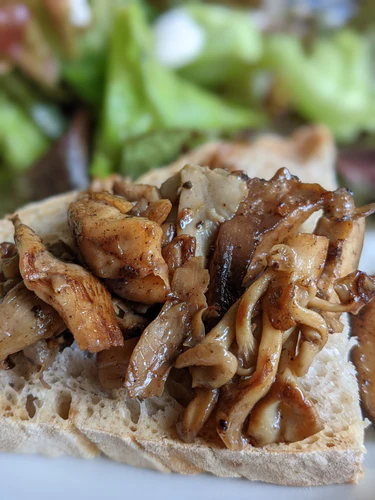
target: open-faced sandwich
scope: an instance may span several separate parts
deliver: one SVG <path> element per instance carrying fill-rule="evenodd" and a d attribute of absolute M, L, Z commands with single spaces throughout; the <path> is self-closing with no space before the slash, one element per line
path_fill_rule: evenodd
<path fill-rule="evenodd" d="M 69 454 L 88 458 L 101 454 L 128 464 L 188 474 L 203 472 L 290 485 L 313 485 L 356 481 L 361 473 L 364 431 L 354 367 L 347 357 L 352 344 L 348 337 L 347 313 L 357 314 L 375 295 L 375 280 L 357 269 L 363 241 L 365 217 L 375 211 L 375 205 L 357 208 L 348 189 L 336 189 L 333 172 L 334 148 L 324 128 L 303 129 L 290 140 L 269 137 L 257 140 L 253 145 L 214 144 L 201 148 L 171 167 L 153 172 L 137 184 L 118 177 L 94 182 L 90 191 L 71 193 L 28 206 L 0 223 L 0 386 L 0 450 L 54 455 Z"/>

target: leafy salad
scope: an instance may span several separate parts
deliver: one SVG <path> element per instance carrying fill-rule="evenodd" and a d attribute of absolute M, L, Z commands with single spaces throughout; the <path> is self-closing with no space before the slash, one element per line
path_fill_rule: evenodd
<path fill-rule="evenodd" d="M 351 144 L 366 133 L 370 138 L 375 131 L 374 37 L 371 24 L 360 30 L 350 27 L 328 30 L 319 26 L 309 29 L 286 30 L 260 21 L 259 9 L 239 8 L 201 2 L 159 2 L 126 0 L 1 0 L 0 5 L 0 180 L 1 212 L 7 211 L 28 198 L 39 197 L 34 188 L 44 182 L 47 186 L 40 196 L 69 188 L 82 188 L 90 175 L 104 176 L 116 171 L 134 178 L 146 170 L 172 161 L 178 154 L 210 138 L 235 136 L 239 133 L 275 128 L 279 121 L 325 123 L 342 144 Z"/>

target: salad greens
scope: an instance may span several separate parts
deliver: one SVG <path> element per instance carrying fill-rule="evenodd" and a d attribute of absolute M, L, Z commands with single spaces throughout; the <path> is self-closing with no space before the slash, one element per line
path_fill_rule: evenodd
<path fill-rule="evenodd" d="M 4 185 L 21 185 L 20 174 L 44 157 L 56 140 L 69 129 L 79 110 L 89 115 L 91 127 L 90 145 L 90 173 L 103 176 L 115 171 L 135 177 L 149 168 L 172 161 L 180 153 L 208 137 L 228 137 L 242 130 L 258 130 L 266 126 L 270 129 L 278 108 L 275 96 L 282 96 L 282 111 L 287 118 L 326 124 L 341 143 L 353 143 L 363 132 L 375 136 L 375 55 L 374 23 L 352 22 L 352 28 L 310 32 L 308 37 L 298 36 L 275 30 L 263 30 L 250 10 L 197 1 L 137 0 L 82 0 L 74 4 L 75 8 L 80 5 L 83 11 L 74 13 L 72 0 L 3 0 L 0 5 L 0 103 L 2 114 L 0 125 L 0 189 L 3 211 L 7 196 L 14 196 Z M 190 18 L 202 35 L 199 47 L 191 58 L 171 67 L 158 54 L 158 24 L 169 7 L 175 15 L 182 12 Z M 187 45 L 189 39 L 175 41 Z"/>
<path fill-rule="evenodd" d="M 336 136 L 341 140 L 348 141 L 355 139 L 359 132 L 364 131 L 375 130 L 375 85 L 373 64 L 368 40 L 348 29 L 335 34 L 329 38 L 316 39 L 309 52 L 304 51 L 300 41 L 288 35 L 274 35 L 267 40 L 265 60 L 267 65 L 280 76 L 294 106 L 306 119 L 316 122 L 322 122 L 329 126 Z"/>
<path fill-rule="evenodd" d="M 60 137 L 64 131 L 66 125 L 66 121 L 58 105 L 49 99 L 46 99 L 41 93 L 36 91 L 28 82 L 20 78 L 19 75 L 11 73 L 0 78 L 0 83 L 3 90 L 14 102 L 15 106 L 19 105 L 20 109 L 24 111 L 45 136 L 52 140 Z"/>
<path fill-rule="evenodd" d="M 205 41 L 202 52 L 196 59 L 181 70 L 181 75 L 199 84 L 216 87 L 238 78 L 242 78 L 250 64 L 258 61 L 262 54 L 262 38 L 260 32 L 252 21 L 250 15 L 224 6 L 198 4 L 186 4 L 183 9 L 193 18 L 204 31 Z"/>
<path fill-rule="evenodd" d="M 183 152 L 191 149 L 212 138 L 210 133 L 199 133 L 187 130 L 157 130 L 129 140 L 125 142 L 122 152 L 119 169 L 120 173 L 124 175 L 128 175 L 134 178 L 146 172 L 151 168 L 155 168 L 161 165 L 165 165 L 173 161 Z"/>
<path fill-rule="evenodd" d="M 108 0 L 92 0 L 90 4 L 93 23 L 92 29 L 88 29 L 76 36 L 76 57 L 70 58 L 65 58 L 62 67 L 62 78 L 66 81 L 82 100 L 88 103 L 93 107 L 100 106 L 101 101 L 105 84 L 105 72 L 109 37 L 112 27 L 114 13 L 118 7 L 129 4 L 129 0 L 111 0 L 111 5 L 109 9 Z"/>
<path fill-rule="evenodd" d="M 141 9 L 137 3 L 133 2 L 128 6 L 116 9 L 109 48 L 107 81 L 98 137 L 98 146 L 94 157 L 93 170 L 94 175 L 107 175 L 118 161 L 121 147 L 127 139 L 155 130 L 173 129 L 200 130 L 214 130 L 229 131 L 253 126 L 261 123 L 261 116 L 248 109 L 242 109 L 227 103 L 217 96 L 184 79 L 158 62 L 153 52 L 152 34 Z"/>
<path fill-rule="evenodd" d="M 46 152 L 50 143 L 46 137 L 34 123 L 23 109 L 8 96 L 4 92 L 0 90 L 0 107 L 1 111 L 0 130 L 0 147 L 2 156 L 4 162 L 17 172 L 26 169 L 45 152 Z"/>

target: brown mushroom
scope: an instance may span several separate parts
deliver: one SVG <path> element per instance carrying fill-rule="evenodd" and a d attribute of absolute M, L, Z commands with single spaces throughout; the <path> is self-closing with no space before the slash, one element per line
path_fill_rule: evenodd
<path fill-rule="evenodd" d="M 15 228 L 15 240 L 20 258 L 20 271 L 27 288 L 34 293 L 42 300 L 54 308 L 60 316 L 82 350 L 86 349 L 92 352 L 97 352 L 110 347 L 123 345 L 123 338 L 117 323 L 115 314 L 109 293 L 101 282 L 86 270 L 77 265 L 60 261 L 49 252 L 45 248 L 40 237 L 31 229 L 15 217 L 13 221 Z"/>
<path fill-rule="evenodd" d="M 9 355 L 18 352 L 42 339 L 45 339 L 61 333 L 66 328 L 64 322 L 55 309 L 42 300 L 32 291 L 26 288 L 23 282 L 21 282 L 10 290 L 0 304 L 0 315 L 1 319 L 0 330 L 0 360 L 4 360 Z"/>
<path fill-rule="evenodd" d="M 161 254 L 162 230 L 159 224 L 143 217 L 134 217 L 126 214 L 134 206 L 124 199 L 105 193 L 96 193 L 84 197 L 71 204 L 69 208 L 69 222 L 74 234 L 78 246 L 87 265 L 96 276 L 106 279 L 106 284 L 110 290 L 125 299 L 148 304 L 165 301 L 170 288 L 169 283 L 167 266 Z"/>
<path fill-rule="evenodd" d="M 372 422 L 375 426 L 375 327 L 375 301 L 372 301 L 361 310 L 357 316 L 353 316 L 351 320 L 352 331 L 352 335 L 358 338 L 358 344 L 352 349 L 352 359 L 357 369 L 357 374 L 360 392 L 362 406 L 364 413 Z"/>

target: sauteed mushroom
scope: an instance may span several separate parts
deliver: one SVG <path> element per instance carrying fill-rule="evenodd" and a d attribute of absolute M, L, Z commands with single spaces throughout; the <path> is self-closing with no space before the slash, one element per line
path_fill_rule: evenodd
<path fill-rule="evenodd" d="M 353 336 L 358 337 L 358 344 L 353 348 L 352 355 L 352 359 L 357 369 L 361 400 L 364 413 L 372 422 L 375 426 L 375 331 L 374 327 L 375 323 L 375 301 L 371 301 L 357 316 L 352 317 L 352 332 Z"/>
<path fill-rule="evenodd" d="M 22 223 L 16 216 L 13 220 L 15 231 L 15 238 L 20 258 L 20 271 L 27 288 L 34 293 L 42 300 L 54 308 L 59 314 L 82 350 L 86 349 L 92 352 L 97 352 L 110 347 L 123 345 L 123 338 L 117 323 L 110 295 L 102 283 L 87 271 L 78 265 L 65 263 L 60 261 L 47 251 L 41 240 L 32 229 Z"/>
<path fill-rule="evenodd" d="M 375 211 L 375 204 L 356 209 L 351 193 L 343 188 L 329 193 L 319 185 L 302 183 L 285 169 L 280 169 L 271 180 L 249 179 L 244 173 L 187 165 L 159 188 L 129 183 L 116 176 L 105 182 L 96 182 L 95 190 L 81 195 L 69 207 L 68 219 L 78 248 L 59 243 L 50 246 L 17 218 L 13 217 L 16 244 L 0 244 L 0 312 L 5 320 L 0 328 L 0 361 L 6 366 L 8 355 L 20 351 L 36 365 L 46 367 L 57 351 L 72 342 L 72 334 L 80 348 L 95 353 L 99 379 L 105 389 L 126 389 L 130 398 L 160 397 L 165 389 L 184 407 L 176 427 L 181 440 L 190 442 L 207 431 L 216 433 L 228 449 L 240 450 L 248 444 L 263 446 L 271 443 L 300 441 L 324 428 L 324 423 L 313 402 L 303 390 L 297 378 L 305 375 L 332 333 L 342 331 L 341 312 L 356 314 L 366 307 L 353 325 L 362 343 L 353 354 L 359 367 L 362 398 L 369 416 L 373 418 L 375 402 L 372 379 L 365 361 L 372 361 L 375 342 L 369 331 L 373 308 L 370 302 L 375 296 L 375 280 L 356 269 L 362 243 L 364 218 Z M 305 222 L 320 209 L 323 214 L 312 233 L 306 231 Z M 69 333 L 68 344 L 58 342 Z M 83 261 L 87 269 L 74 263 Z"/>
<path fill-rule="evenodd" d="M 197 335 L 195 330 L 198 326 L 198 334 L 201 335 L 200 322 L 200 311 L 206 307 L 205 293 L 208 285 L 208 272 L 203 267 L 203 258 L 192 258 L 175 271 L 171 285 L 172 291 L 172 296 L 164 305 L 159 315 L 144 331 L 131 357 L 126 377 L 126 386 L 130 395 L 143 398 L 162 394 L 165 382 L 177 356 L 189 334 L 193 337 Z"/>
<path fill-rule="evenodd" d="M 23 282 L 21 282 L 11 289 L 0 304 L 0 315 L 1 319 L 0 328 L 0 360 L 4 360 L 9 355 L 17 352 L 29 346 L 42 339 L 48 338 L 60 333 L 66 328 L 63 321 L 57 312 L 53 308 L 38 297 L 34 292 L 27 289 Z"/>
<path fill-rule="evenodd" d="M 69 222 L 74 234 L 78 246 L 87 265 L 94 274 L 100 278 L 105 278 L 107 287 L 124 299 L 147 303 L 164 302 L 170 289 L 167 266 L 161 254 L 162 229 L 159 224 L 147 218 L 127 215 L 133 207 L 132 203 L 121 198 L 107 193 L 93 193 L 82 198 L 71 204 L 69 208 Z"/>

